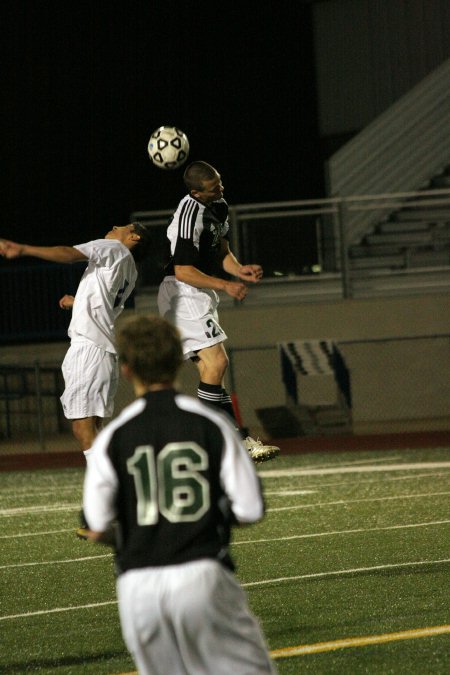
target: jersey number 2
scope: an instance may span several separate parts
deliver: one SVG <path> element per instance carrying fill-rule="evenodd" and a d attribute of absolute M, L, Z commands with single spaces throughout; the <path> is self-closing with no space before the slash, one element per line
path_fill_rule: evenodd
<path fill-rule="evenodd" d="M 205 450 L 195 443 L 170 443 L 165 446 L 155 459 L 154 448 L 150 445 L 137 447 L 133 455 L 127 462 L 127 472 L 133 476 L 137 498 L 137 524 L 143 526 L 157 524 L 160 513 L 172 523 L 197 521 L 206 513 L 210 505 L 210 495 L 209 482 L 198 472 L 208 468 L 208 456 Z"/>

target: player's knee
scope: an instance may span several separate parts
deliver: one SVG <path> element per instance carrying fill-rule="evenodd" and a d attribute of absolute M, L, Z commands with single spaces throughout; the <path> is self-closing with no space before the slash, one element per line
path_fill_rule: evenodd
<path fill-rule="evenodd" d="M 228 364 L 228 359 L 223 360 L 219 360 L 213 363 L 208 365 L 205 369 L 204 374 L 208 379 L 208 381 L 214 380 L 217 384 L 221 384 L 227 368 Z"/>
<path fill-rule="evenodd" d="M 227 355 L 226 352 L 221 352 L 218 356 L 217 362 L 217 366 L 220 371 L 224 374 L 229 364 L 229 360 Z"/>

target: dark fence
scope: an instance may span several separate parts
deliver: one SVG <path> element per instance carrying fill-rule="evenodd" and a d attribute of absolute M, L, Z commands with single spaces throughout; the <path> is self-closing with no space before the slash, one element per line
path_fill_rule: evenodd
<path fill-rule="evenodd" d="M 14 261 L 0 261 L 1 308 L 0 317 L 0 344 L 22 343 L 46 340 L 57 340 L 66 338 L 71 313 L 63 310 L 59 306 L 59 299 L 65 294 L 74 295 L 86 265 L 85 263 L 71 265 L 47 264 L 18 264 Z"/>

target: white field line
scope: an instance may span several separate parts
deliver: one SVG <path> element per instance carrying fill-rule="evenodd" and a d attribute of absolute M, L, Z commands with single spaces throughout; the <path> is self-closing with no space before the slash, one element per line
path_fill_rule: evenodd
<path fill-rule="evenodd" d="M 399 525 L 383 526 L 371 528 L 362 528 L 334 531 L 321 532 L 315 533 L 260 539 L 237 541 L 232 542 L 232 546 L 266 543 L 277 541 L 284 541 L 332 536 L 363 533 L 380 531 L 406 529 L 423 527 L 436 526 L 450 524 L 450 520 L 442 520 L 438 521 L 432 521 L 420 523 L 415 523 Z"/>
<path fill-rule="evenodd" d="M 324 507 L 350 504 L 354 503 L 371 502 L 383 501 L 402 500 L 417 498 L 426 498 L 438 496 L 449 495 L 450 492 L 446 491 L 442 492 L 415 494 L 410 495 L 388 496 L 372 498 L 364 498 L 348 500 L 341 500 L 326 502 L 321 502 L 291 506 L 268 508 L 265 513 L 271 513 L 290 510 L 296 510 L 306 508 Z"/>
<path fill-rule="evenodd" d="M 373 466 L 374 462 L 385 462 L 386 458 L 376 460 L 362 460 L 351 463 L 346 462 L 346 466 L 338 465 L 325 465 L 320 468 L 314 468 L 304 467 L 300 469 L 274 470 L 262 470 L 258 472 L 263 478 L 290 476 L 336 474 L 362 472 L 413 470 L 431 468 L 445 468 L 450 470 L 450 462 L 408 464 Z M 66 506 L 57 504 L 50 507 L 45 506 L 27 507 L 18 507 L 14 509 L 0 509 L 0 516 L 8 516 L 25 513 L 31 513 L 33 509 L 37 512 L 41 510 L 54 511 L 77 508 L 71 504 Z M 44 496 L 53 492 L 70 491 L 78 490 L 81 494 L 83 486 L 68 486 L 60 489 L 56 488 L 40 493 L 41 488 L 34 488 L 35 492 L 34 496 Z M 407 476 L 388 478 L 384 480 L 403 480 L 439 475 L 446 475 L 442 473 L 426 473 L 413 476 Z M 33 488 L 11 489 L 15 497 L 21 492 L 31 494 Z M 323 484 L 320 486 L 334 486 L 347 483 L 346 482 Z M 373 479 L 367 479 L 359 482 L 377 482 Z M 369 467 L 359 465 L 370 463 Z M 395 457 L 387 461 L 392 461 L 399 458 Z M 7 491 L 3 490 L 2 498 Z M 348 466 L 353 463 L 358 466 Z"/>
<path fill-rule="evenodd" d="M 398 481 L 414 480 L 422 478 L 439 477 L 447 477 L 447 472 L 441 472 L 428 472 L 421 474 L 415 474 L 400 476 L 379 476 L 375 478 L 362 479 L 358 478 L 358 485 L 370 483 L 371 484 L 383 482 L 384 483 Z M 354 479 L 350 478 L 349 480 L 343 480 L 327 483 L 320 482 L 310 486 L 305 486 L 305 490 L 309 487 L 313 488 L 336 487 L 350 485 L 354 485 Z"/>
<path fill-rule="evenodd" d="M 354 483 L 351 481 L 340 481 L 331 483 L 322 483 L 300 490 L 292 490 L 288 488 L 276 490 L 265 490 L 264 493 L 271 496 L 275 495 L 279 496 L 301 494 L 312 494 L 317 492 L 319 487 L 337 487 Z M 379 483 L 381 479 L 383 482 L 394 481 L 414 480 L 418 478 L 441 477 L 448 475 L 444 472 L 427 472 L 422 474 L 417 474 L 409 476 L 399 476 L 365 479 L 359 480 L 357 484 L 368 483 Z M 41 488 L 35 488 L 33 496 L 37 496 L 42 497 L 53 492 L 70 491 L 78 490 L 82 495 L 82 487 L 78 488 L 71 486 L 60 489 L 55 488 L 50 491 L 48 490 L 44 493 L 39 492 Z M 33 488 L 28 489 L 24 489 L 23 492 L 29 494 L 33 494 Z M 10 515 L 10 510 L 0 510 L 0 517 L 5 511 L 5 515 Z M 20 490 L 14 492 L 14 496 L 17 496 Z M 23 508 L 38 508 L 36 507 L 20 507 Z M 5 493 L 0 498 L 0 503 Z M 0 535 L 0 539 L 5 538 Z"/>
<path fill-rule="evenodd" d="M 388 496 L 373 498 L 365 498 L 349 500 L 341 500 L 329 502 L 322 502 L 292 506 L 271 508 L 267 509 L 267 512 L 273 512 L 285 510 L 292 510 L 304 508 L 312 508 L 318 506 L 330 506 L 347 504 L 360 502 L 381 501 L 439 496 L 450 494 L 450 492 L 423 493 L 408 495 Z M 80 507 L 80 503 L 70 504 L 43 505 L 32 507 L 21 507 L 10 509 L 4 509 L 0 510 L 0 517 L 7 517 L 21 515 L 34 514 L 64 511 L 79 511 Z"/>
<path fill-rule="evenodd" d="M 450 563 L 450 558 L 446 559 L 416 561 L 400 563 L 373 566 L 324 572 L 307 574 L 263 580 L 253 582 L 241 583 L 241 587 L 252 587 L 273 584 L 288 581 L 296 581 L 306 579 L 310 579 L 329 578 L 333 577 L 359 573 L 363 574 L 369 572 L 375 572 L 389 569 L 414 567 L 430 565 L 437 565 L 445 563 Z"/>
<path fill-rule="evenodd" d="M 7 539 L 15 539 L 24 537 L 43 536 L 70 532 L 74 532 L 76 528 L 72 527 L 72 528 L 53 530 L 35 532 L 29 532 L 14 534 L 4 535 L 0 535 L 0 540 Z"/>
<path fill-rule="evenodd" d="M 82 483 L 79 485 L 70 485 L 59 487 L 58 486 L 50 487 L 43 485 L 39 487 L 32 487 L 26 486 L 19 488 L 13 486 L 9 488 L 3 488 L 0 500 L 4 498 L 8 493 L 17 496 L 22 493 L 26 495 L 42 496 L 42 497 L 55 492 L 59 493 L 63 491 L 72 491 L 77 490 L 82 492 Z M 344 466 L 356 465 L 373 464 L 377 462 L 395 461 L 401 459 L 401 456 L 395 456 L 389 458 L 385 457 L 378 459 L 355 460 L 355 461 L 346 462 Z M 343 464 L 335 463 L 325 463 L 322 468 L 333 468 L 341 466 Z M 311 465 L 311 467 L 303 467 L 304 470 L 318 466 L 316 465 Z"/>
<path fill-rule="evenodd" d="M 433 526 L 450 523 L 450 520 L 441 520 L 439 521 L 432 521 L 399 525 L 383 526 L 372 528 L 364 528 L 336 531 L 332 531 L 280 537 L 232 542 L 232 545 L 237 545 L 259 543 L 275 541 L 282 541 L 294 539 L 310 538 L 336 535 L 368 532 L 385 530 Z M 73 532 L 74 528 L 63 529 L 37 532 L 32 532 L 17 534 L 1 535 L 0 539 L 16 539 L 22 537 L 27 537 L 40 536 Z"/>
<path fill-rule="evenodd" d="M 386 465 L 376 466 L 372 465 L 368 466 L 339 466 L 332 468 L 310 468 L 262 470 L 258 472 L 262 477 L 267 478 L 320 475 L 341 474 L 352 473 L 373 472 L 409 471 L 413 470 L 436 469 L 446 468 L 450 470 L 450 462 L 445 461 L 439 462 L 402 463 L 393 465 Z"/>
<path fill-rule="evenodd" d="M 435 636 L 450 633 L 450 625 L 437 626 L 427 627 L 374 635 L 359 636 L 305 645 L 277 649 L 270 652 L 271 657 L 274 659 L 297 656 L 308 654 L 326 652 L 344 648 L 365 646 L 375 644 L 382 644 L 387 642 Z"/>
<path fill-rule="evenodd" d="M 253 582 L 241 583 L 241 587 L 252 587 L 264 585 L 274 584 L 286 581 L 296 581 L 304 579 L 309 579 L 329 577 L 344 576 L 350 574 L 383 571 L 381 570 L 389 569 L 415 567 L 433 565 L 437 565 L 450 562 L 450 559 L 441 559 L 437 560 L 432 560 L 416 561 L 392 564 L 380 565 L 369 567 L 337 570 L 319 573 L 300 575 L 270 579 Z M 117 600 L 104 602 L 50 609 L 11 615 L 0 616 L 0 621 L 4 621 L 12 619 L 17 619 L 26 618 L 60 612 L 80 610 L 114 604 L 116 604 Z"/>
<path fill-rule="evenodd" d="M 56 608 L 47 610 L 43 610 L 31 612 L 21 614 L 11 615 L 0 617 L 0 621 L 12 619 L 27 618 L 37 616 L 70 611 L 94 608 L 111 605 L 117 604 L 117 600 L 113 600 L 97 603 L 93 603 L 84 605 L 64 607 L 60 608 Z"/>
<path fill-rule="evenodd" d="M 414 474 L 410 476 L 406 475 L 404 476 L 400 476 L 380 477 L 382 481 L 396 481 L 413 480 L 418 478 L 441 477 L 448 477 L 448 471 L 440 471 L 435 472 L 429 472 L 421 474 Z M 365 482 L 375 482 L 377 479 L 363 479 L 362 481 L 358 481 L 358 483 Z"/>
<path fill-rule="evenodd" d="M 78 485 L 56 487 L 47 487 L 43 486 L 39 487 L 17 488 L 12 487 L 10 488 L 3 488 L 1 498 L 2 500 L 6 500 L 10 499 L 10 495 L 14 497 L 29 496 L 38 496 L 38 497 L 50 495 L 57 493 L 58 494 L 62 492 L 82 492 L 83 485 Z"/>
<path fill-rule="evenodd" d="M 384 456 L 380 458 L 357 459 L 349 461 L 342 462 L 326 462 L 320 466 L 323 468 L 332 468 L 344 466 L 359 465 L 369 464 L 382 463 L 399 460 L 403 459 L 401 455 L 394 455 L 396 456 L 388 457 Z M 317 463 L 308 465 L 301 467 L 305 469 L 317 468 Z"/>
<path fill-rule="evenodd" d="M 239 541 L 232 542 L 232 546 L 266 543 L 277 541 L 288 541 L 292 540 L 314 538 L 352 534 L 413 528 L 435 526 L 449 524 L 450 520 L 441 520 L 439 521 L 432 521 L 399 525 L 383 526 L 372 528 L 362 528 L 334 531 L 330 531 L 297 535 L 259 539 Z M 58 530 L 36 533 L 26 533 L 18 535 L 5 535 L 0 537 L 2 539 L 43 535 L 72 532 L 73 528 L 70 529 Z M 21 567 L 38 564 L 54 564 L 59 561 L 44 561 L 37 563 L 19 563 L 14 565 L 4 566 L 0 566 L 0 570 L 6 567 Z M 80 559 L 71 559 L 63 562 L 73 562 Z M 92 556 L 96 558 L 102 556 Z"/>
<path fill-rule="evenodd" d="M 23 515 L 65 511 L 76 511 L 80 509 L 80 502 L 73 504 L 62 504 L 18 507 L 7 509 L 0 509 L 0 517 L 10 517 Z M 314 489 L 308 489 L 294 490 L 290 489 L 270 490 L 264 490 L 264 494 L 268 496 L 280 496 L 278 497 L 315 494 L 320 491 L 316 488 L 331 487 L 335 487 L 348 484 L 348 482 L 336 483 L 322 484 Z M 288 509 L 310 508 L 316 505 L 318 506 L 342 504 L 358 501 L 365 501 L 389 499 L 399 499 L 403 496 L 399 496 L 389 497 L 387 496 L 378 498 L 341 501 L 325 503 L 310 504 L 288 507 L 268 508 L 266 512 Z M 42 532 L 8 535 L 0 535 L 0 539 L 6 539 L 10 537 L 29 536 L 62 532 L 70 530 L 53 530 L 48 532 Z M 402 480 L 421 477 L 440 476 L 444 474 L 423 474 L 422 476 L 387 478 L 382 480 L 385 482 L 392 480 Z M 406 498 L 449 494 L 446 492 L 434 493 L 404 496 Z M 364 483 L 375 483 L 381 481 L 369 480 L 359 481 L 359 484 Z"/>
<path fill-rule="evenodd" d="M 79 502 L 70 504 L 66 503 L 50 505 L 47 504 L 36 506 L 19 507 L 8 509 L 0 509 L 0 517 L 7 517 L 19 515 L 20 516 L 35 513 L 37 514 L 42 513 L 48 514 L 49 512 L 70 511 L 77 510 L 78 512 L 81 508 L 81 502 Z"/>
<path fill-rule="evenodd" d="M 279 496 L 301 494 L 311 494 L 316 493 L 326 487 L 338 487 L 349 485 L 354 485 L 354 478 L 330 483 L 320 482 L 310 486 L 306 486 L 301 490 L 296 491 L 292 489 L 280 487 L 278 490 L 264 490 L 264 495 Z M 398 481 L 415 480 L 420 478 L 441 477 L 447 477 L 447 472 L 428 472 L 423 474 L 415 474 L 403 476 L 395 476 L 383 477 L 379 476 L 375 478 L 365 479 L 358 479 L 358 485 L 365 484 L 375 484 Z"/>
<path fill-rule="evenodd" d="M 265 495 L 276 496 L 292 496 L 305 495 L 314 494 L 318 492 L 317 488 L 316 490 L 308 489 L 309 490 L 297 489 L 299 490 L 285 488 L 287 489 L 271 490 L 265 490 L 264 493 Z"/>
<path fill-rule="evenodd" d="M 52 565 L 78 563 L 93 560 L 101 559 L 105 558 L 109 558 L 114 554 L 111 552 L 109 553 L 83 557 L 74 559 L 56 560 L 40 561 L 24 563 L 10 564 L 0 566 L 0 570 L 10 569 L 14 568 L 37 567 L 35 566 Z"/>

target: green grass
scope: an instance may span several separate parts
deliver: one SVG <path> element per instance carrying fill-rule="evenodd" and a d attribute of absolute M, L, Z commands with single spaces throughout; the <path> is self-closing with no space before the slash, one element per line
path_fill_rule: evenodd
<path fill-rule="evenodd" d="M 282 457 L 259 468 L 266 494 L 267 514 L 261 524 L 236 530 L 232 550 L 239 578 L 245 587 L 252 609 L 261 621 L 270 650 L 355 638 L 350 647 L 276 659 L 279 674 L 418 674 L 450 672 L 450 633 L 414 638 L 414 630 L 449 624 L 450 458 L 449 448 L 416 450 L 324 453 Z M 33 672 L 53 674 L 114 674 L 135 670 L 121 638 L 116 605 L 112 555 L 105 548 L 77 540 L 74 535 L 82 493 L 83 472 L 77 469 L 0 473 L 0 513 L 2 526 L 0 564 L 0 672 L 10 674 Z M 358 638 L 393 634 L 400 631 L 412 631 L 402 639 L 363 646 L 356 643 Z M 447 462 L 446 466 L 430 467 L 431 462 Z"/>

